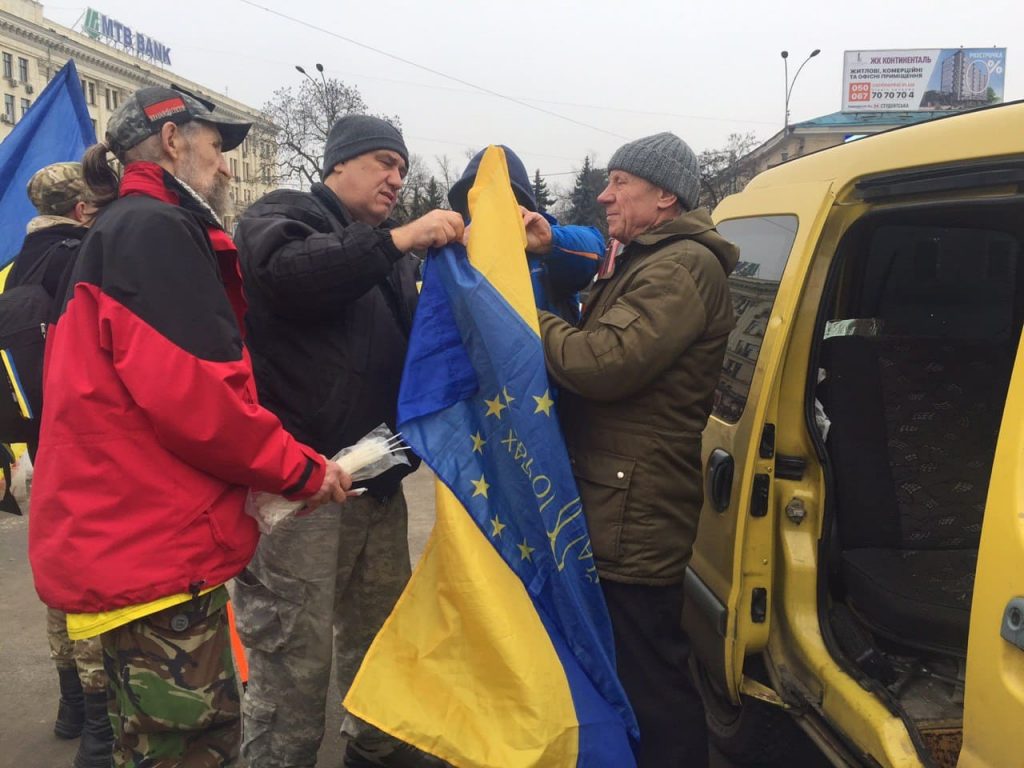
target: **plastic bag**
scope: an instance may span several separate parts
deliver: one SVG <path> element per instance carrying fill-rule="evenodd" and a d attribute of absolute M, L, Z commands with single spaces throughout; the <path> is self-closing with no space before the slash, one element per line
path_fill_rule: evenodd
<path fill-rule="evenodd" d="M 394 435 L 386 424 L 381 424 L 353 445 L 342 449 L 332 458 L 357 482 L 365 481 L 378 476 L 394 466 L 411 465 L 405 455 L 406 447 L 401 443 L 400 436 Z M 267 535 L 281 522 L 299 513 L 305 506 L 305 502 L 289 500 L 279 495 L 250 490 L 246 503 L 246 512 L 258 522 L 260 532 Z"/>

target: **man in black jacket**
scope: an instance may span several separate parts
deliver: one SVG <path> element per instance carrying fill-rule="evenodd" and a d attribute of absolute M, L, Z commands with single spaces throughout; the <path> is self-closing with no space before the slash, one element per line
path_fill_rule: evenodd
<path fill-rule="evenodd" d="M 408 153 L 400 132 L 387 122 L 370 116 L 348 115 L 333 125 L 326 146 L 322 182 L 307 192 L 282 189 L 261 198 L 240 220 L 236 232 L 249 308 L 246 322 L 260 399 L 296 437 L 329 456 L 354 443 L 383 422 L 395 430 L 398 390 L 416 296 L 416 260 L 407 252 L 460 240 L 464 231 L 461 215 L 437 209 L 406 225 L 394 228 L 389 220 L 408 167 Z M 407 511 L 400 480 L 417 465 L 397 467 L 364 484 L 367 492 L 344 507 L 328 504 L 309 515 L 287 520 L 262 538 L 255 558 L 237 581 L 235 599 L 239 633 L 249 652 L 250 678 L 243 708 L 243 753 L 251 768 L 314 766 L 323 733 L 327 687 L 333 652 L 339 691 L 345 695 L 368 647 L 409 579 Z M 349 716 L 342 728 L 349 737 L 345 766 L 387 765 L 396 743 Z"/>
<path fill-rule="evenodd" d="M 30 180 L 27 188 L 28 196 L 39 213 L 28 223 L 26 239 L 15 259 L 6 283 L 8 288 L 23 284 L 30 275 L 36 275 L 34 282 L 41 284 L 52 298 L 57 297 L 64 272 L 73 261 L 78 247 L 97 211 L 83 179 L 81 163 L 75 162 L 63 162 L 46 166 L 35 173 Z M 40 264 L 41 259 L 46 259 L 46 264 Z"/>
<path fill-rule="evenodd" d="M 43 167 L 30 178 L 26 193 L 39 214 L 29 220 L 26 236 L 19 252 L 15 257 L 4 287 L 9 289 L 25 285 L 40 285 L 53 302 L 63 296 L 65 285 L 82 240 L 99 210 L 84 181 L 81 162 L 60 162 Z M 29 455 L 34 463 L 38 444 L 38 434 L 40 402 L 34 402 L 40 395 L 29 391 L 35 396 L 29 398 L 33 410 L 37 412 L 32 428 L 33 436 L 27 440 Z M 33 372 L 28 379 L 41 381 L 42 356 L 41 351 L 35 362 L 39 373 Z M 0 437 L 10 439 L 9 434 Z"/>

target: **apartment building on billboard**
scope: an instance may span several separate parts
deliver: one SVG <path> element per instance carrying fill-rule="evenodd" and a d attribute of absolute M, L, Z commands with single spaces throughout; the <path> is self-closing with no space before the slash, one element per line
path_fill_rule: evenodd
<path fill-rule="evenodd" d="M 950 96 L 953 102 L 962 105 L 976 102 L 979 106 L 987 103 L 986 93 L 989 79 L 984 68 L 979 68 L 964 50 L 960 50 L 949 56 L 942 64 L 940 92 Z"/>

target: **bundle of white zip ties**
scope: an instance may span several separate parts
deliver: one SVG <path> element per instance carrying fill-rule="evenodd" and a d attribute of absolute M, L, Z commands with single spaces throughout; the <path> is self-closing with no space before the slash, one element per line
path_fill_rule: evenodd
<path fill-rule="evenodd" d="M 402 442 L 400 433 L 394 435 L 384 423 L 354 444 L 341 450 L 333 459 L 357 482 L 369 480 L 396 466 L 410 464 L 404 452 L 407 448 Z M 278 495 L 250 490 L 246 505 L 246 512 L 257 520 L 261 533 L 268 534 L 281 522 L 299 513 L 305 505 L 305 501 L 292 501 Z"/>

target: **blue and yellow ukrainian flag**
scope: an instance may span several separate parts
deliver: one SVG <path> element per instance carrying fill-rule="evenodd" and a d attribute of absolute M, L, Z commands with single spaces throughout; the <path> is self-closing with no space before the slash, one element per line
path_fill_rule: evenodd
<path fill-rule="evenodd" d="M 74 61 L 69 61 L 57 72 L 0 145 L 0 280 L 0 291 L 4 287 L 13 259 L 20 249 L 26 233 L 26 225 L 37 213 L 27 194 L 27 185 L 31 177 L 40 169 L 52 163 L 81 160 L 84 151 L 96 138 Z M 24 418 L 31 419 L 33 415 L 10 350 L 2 349 L 0 353 L 0 397 L 13 396 Z M 24 445 L 16 445 L 14 453 L 20 456 L 24 449 Z M 5 378 L 9 386 L 3 384 Z"/>
<path fill-rule="evenodd" d="M 473 222 L 467 249 L 452 245 L 429 256 L 400 394 L 399 426 L 407 442 L 437 474 L 436 525 L 422 559 L 402 597 L 373 644 L 344 702 L 350 713 L 458 767 L 628 768 L 635 765 L 632 749 L 638 736 L 635 719 L 616 675 L 612 635 L 578 493 L 554 409 L 524 249 L 525 235 L 501 148 L 490 147 L 468 198 Z"/>
<path fill-rule="evenodd" d="M 70 59 L 53 77 L 11 132 L 0 144 L 0 218 L 0 268 L 7 267 L 19 250 L 26 233 L 26 224 L 37 213 L 26 192 L 28 181 L 39 169 L 56 162 L 80 161 L 86 148 L 95 142 L 96 138 L 74 61 Z"/>

